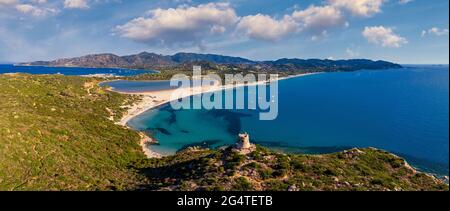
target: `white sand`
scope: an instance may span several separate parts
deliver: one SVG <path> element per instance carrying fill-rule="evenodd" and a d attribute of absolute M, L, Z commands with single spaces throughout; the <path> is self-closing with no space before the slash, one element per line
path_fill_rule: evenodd
<path fill-rule="evenodd" d="M 143 137 L 142 139 L 141 137 L 140 146 L 141 146 L 143 151 L 147 158 L 160 158 L 164 157 L 163 155 L 159 153 L 152 150 L 151 147 L 151 143 L 153 140 L 149 137 Z"/>
<path fill-rule="evenodd" d="M 174 90 L 166 90 L 146 92 L 128 93 L 118 92 L 124 94 L 137 95 L 142 96 L 142 100 L 136 104 L 129 107 L 127 113 L 123 117 L 117 124 L 126 127 L 128 122 L 135 117 L 144 113 L 149 110 L 165 104 L 171 102 L 171 100 L 177 100 L 175 99 L 171 99 Z M 250 84 L 224 85 L 217 84 L 212 86 L 195 88 L 177 89 L 177 93 L 179 93 L 179 99 L 196 95 L 203 93 L 225 90 L 245 86 L 253 86 L 267 83 L 267 81 L 261 81 Z M 148 141 L 141 141 L 141 145 L 147 157 L 152 158 L 159 158 L 163 156 L 158 153 L 151 150 Z M 312 75 L 318 73 L 308 73 L 280 78 L 277 80 L 284 80 L 292 78 L 305 76 Z"/>

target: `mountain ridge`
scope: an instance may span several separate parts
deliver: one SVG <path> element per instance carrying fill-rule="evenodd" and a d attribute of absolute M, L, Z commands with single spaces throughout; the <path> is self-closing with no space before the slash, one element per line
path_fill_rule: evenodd
<path fill-rule="evenodd" d="M 83 67 L 106 68 L 152 69 L 158 70 L 162 70 L 170 68 L 181 67 L 198 63 L 209 63 L 213 66 L 221 66 L 220 70 L 227 69 L 241 69 L 261 71 L 292 71 L 296 70 L 331 71 L 349 71 L 365 69 L 378 69 L 401 68 L 401 65 L 386 61 L 380 60 L 375 61 L 367 59 L 333 60 L 325 59 L 310 59 L 288 58 L 282 58 L 277 60 L 261 61 L 256 61 L 240 57 L 228 56 L 213 54 L 204 54 L 180 52 L 173 55 L 167 55 L 145 52 L 136 54 L 121 56 L 109 53 L 97 54 L 91 54 L 84 56 L 78 57 L 57 59 L 52 61 L 39 61 L 23 63 L 19 65 L 38 66 L 67 67 Z"/>

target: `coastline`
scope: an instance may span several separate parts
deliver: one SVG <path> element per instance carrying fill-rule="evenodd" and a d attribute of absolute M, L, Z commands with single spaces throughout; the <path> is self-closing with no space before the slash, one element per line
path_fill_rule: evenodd
<path fill-rule="evenodd" d="M 0 62 L 0 65 L 9 65 L 15 67 L 33 67 L 54 68 L 80 68 L 93 70 L 96 69 L 112 70 L 123 71 L 130 71 L 143 72 L 136 75 L 147 74 L 156 74 L 160 73 L 160 71 L 151 69 L 135 69 L 131 68 L 113 67 L 105 67 L 75 66 L 62 66 L 42 65 L 18 64 L 17 63 L 11 64 L 1 64 Z M 114 73 L 92 73 L 94 74 L 77 75 L 77 76 L 89 78 L 93 78 L 112 79 L 126 77 L 128 76 L 121 75 L 117 75 Z M 66 74 L 56 73 L 56 74 L 60 75 L 64 75 Z M 48 73 L 51 75 L 54 73 Z"/>
<path fill-rule="evenodd" d="M 111 91 L 123 94 L 131 95 L 135 95 L 142 96 L 142 100 L 126 109 L 128 109 L 125 115 L 116 124 L 132 129 L 128 126 L 128 122 L 140 115 L 150 110 L 158 107 L 164 105 L 173 101 L 172 95 L 175 90 L 178 90 L 179 95 L 178 99 L 189 97 L 205 93 L 219 91 L 248 86 L 255 86 L 267 83 L 269 81 L 259 81 L 254 83 L 248 84 L 239 84 L 235 85 L 231 84 L 227 85 L 214 85 L 206 87 L 197 88 L 175 89 L 155 91 L 143 92 L 123 92 L 112 90 Z M 141 141 L 140 145 L 142 146 L 144 152 L 148 158 L 160 158 L 165 156 L 161 154 L 152 150 L 149 143 L 154 141 L 149 137 L 144 137 L 145 141 Z M 286 80 L 294 78 L 303 77 L 312 75 L 321 74 L 321 72 L 316 73 L 308 73 L 278 78 L 277 81 Z"/>
<path fill-rule="evenodd" d="M 170 98 L 174 90 L 176 89 L 155 91 L 141 92 L 124 92 L 116 91 L 112 89 L 111 91 L 123 94 L 132 95 L 139 95 L 144 97 L 141 101 L 129 108 L 127 112 L 117 124 L 123 126 L 127 127 L 128 122 L 135 117 L 147 111 L 171 102 Z M 194 90 L 193 88 L 189 88 L 181 91 L 183 92 L 181 98 L 193 96 L 200 94 L 217 91 L 221 91 L 230 89 L 248 86 L 254 86 L 263 84 L 268 81 L 260 81 L 250 84 L 227 85 L 213 86 L 206 89 L 198 90 Z M 294 78 L 307 76 L 314 75 L 322 73 L 305 73 L 307 74 L 302 74 L 284 77 L 277 80 L 277 81 L 286 80 Z"/>

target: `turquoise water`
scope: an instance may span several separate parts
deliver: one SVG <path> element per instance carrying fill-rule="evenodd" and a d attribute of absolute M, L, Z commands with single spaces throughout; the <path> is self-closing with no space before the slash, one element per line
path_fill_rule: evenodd
<path fill-rule="evenodd" d="M 54 67 L 32 66 L 16 66 L 8 64 L 0 64 L 0 74 L 7 73 L 18 73 L 41 74 L 60 74 L 72 76 L 86 75 L 97 74 L 110 74 L 116 76 L 132 76 L 147 73 L 155 73 L 155 71 L 147 70 L 132 70 L 128 69 L 108 68 L 90 68 L 68 67 Z"/>
<path fill-rule="evenodd" d="M 153 146 L 155 150 L 164 153 L 173 153 L 190 145 L 201 145 L 207 147 L 214 147 L 234 143 L 237 133 L 245 131 L 250 133 L 252 141 L 279 150 L 308 153 L 327 153 L 353 147 L 375 147 L 390 151 L 404 157 L 412 164 L 430 172 L 448 175 L 449 155 L 449 113 L 449 83 L 448 66 L 417 66 L 403 69 L 379 71 L 363 71 L 343 73 L 328 73 L 279 81 L 279 117 L 273 121 L 259 121 L 257 110 L 173 110 L 169 105 L 150 111 L 130 121 L 129 125 L 136 129 L 145 131 L 157 138 L 161 145 Z"/>

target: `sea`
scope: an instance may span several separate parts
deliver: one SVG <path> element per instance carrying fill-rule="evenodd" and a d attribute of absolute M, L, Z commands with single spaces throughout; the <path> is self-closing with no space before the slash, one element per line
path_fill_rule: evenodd
<path fill-rule="evenodd" d="M 441 175 L 449 175 L 449 67 L 440 65 L 421 66 L 407 66 L 401 69 L 377 70 L 365 70 L 354 72 L 325 73 L 279 81 L 279 115 L 274 121 L 259 121 L 259 110 L 246 109 L 242 110 L 192 110 L 188 109 L 176 110 L 167 105 L 149 111 L 131 120 L 128 125 L 137 130 L 144 131 L 156 138 L 160 145 L 151 146 L 153 150 L 163 154 L 172 154 L 191 146 L 200 146 L 214 148 L 235 143 L 238 132 L 249 132 L 252 142 L 283 152 L 315 154 L 331 153 L 355 147 L 374 147 L 394 153 L 404 158 L 412 165 L 424 171 Z M 128 91 L 122 81 L 121 91 Z"/>
<path fill-rule="evenodd" d="M 110 68 L 91 68 L 69 67 L 56 67 L 34 66 L 21 66 L 10 64 L 0 64 L 0 74 L 9 73 L 17 73 L 40 74 L 58 74 L 72 76 L 85 76 L 101 74 L 103 75 L 118 76 L 132 76 L 147 73 L 154 73 L 157 71 L 147 70 L 134 70 L 130 69 Z"/>

